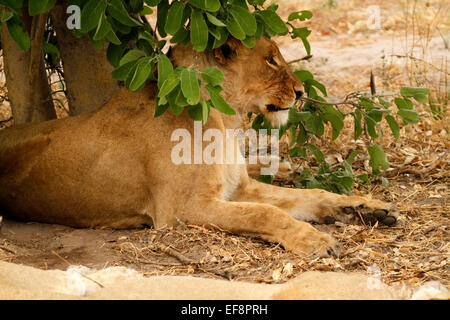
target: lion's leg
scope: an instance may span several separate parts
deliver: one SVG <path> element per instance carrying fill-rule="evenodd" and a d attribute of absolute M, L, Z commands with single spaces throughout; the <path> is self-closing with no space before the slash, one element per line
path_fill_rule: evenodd
<path fill-rule="evenodd" d="M 318 189 L 301 189 L 285 188 L 274 186 L 259 182 L 253 179 L 249 179 L 248 183 L 235 193 L 234 201 L 239 201 L 263 203 L 267 203 L 275 206 L 287 212 L 296 219 L 303 221 L 311 221 L 319 223 L 333 223 L 335 220 L 347 223 L 356 223 L 361 222 L 361 216 L 366 224 L 374 224 L 377 220 L 386 225 L 393 225 L 396 221 L 398 214 L 395 210 L 393 205 L 377 200 L 364 197 L 339 195 Z"/>
<path fill-rule="evenodd" d="M 183 219 L 189 223 L 198 224 L 211 224 L 230 232 L 237 233 L 250 233 L 261 237 L 266 240 L 280 243 L 287 249 L 302 255 L 315 255 L 319 256 L 338 255 L 340 250 L 338 244 L 330 235 L 320 232 L 308 223 L 297 221 L 285 212 L 271 205 L 245 202 L 233 202 L 216 199 L 211 200 L 205 200 L 195 204 L 196 208 L 202 208 L 184 216 Z"/>

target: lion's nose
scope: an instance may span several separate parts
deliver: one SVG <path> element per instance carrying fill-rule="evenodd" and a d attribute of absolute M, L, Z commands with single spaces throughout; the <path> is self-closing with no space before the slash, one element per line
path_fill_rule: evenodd
<path fill-rule="evenodd" d="M 299 91 L 295 90 L 296 99 L 298 99 L 303 96 L 303 91 L 299 90 L 297 90 Z"/>

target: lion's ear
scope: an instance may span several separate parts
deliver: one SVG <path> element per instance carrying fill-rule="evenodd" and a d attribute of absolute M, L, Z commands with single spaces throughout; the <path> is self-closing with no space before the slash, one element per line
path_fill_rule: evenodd
<path fill-rule="evenodd" d="M 241 45 L 240 41 L 232 37 L 229 37 L 227 41 L 221 46 L 220 47 L 213 50 L 213 54 L 216 60 L 221 64 L 225 64 L 229 61 L 230 61 L 237 55 L 237 51 L 240 45 Z"/>

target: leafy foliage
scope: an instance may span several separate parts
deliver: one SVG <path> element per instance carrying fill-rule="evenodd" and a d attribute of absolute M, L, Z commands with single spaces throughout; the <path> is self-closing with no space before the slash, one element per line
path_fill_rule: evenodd
<path fill-rule="evenodd" d="M 250 48 L 254 46 L 256 40 L 263 36 L 270 37 L 289 34 L 293 39 L 300 38 L 308 55 L 312 52 L 307 38 L 311 32 L 307 27 L 297 27 L 295 21 L 302 22 L 312 18 L 312 11 L 304 10 L 290 13 L 286 22 L 277 14 L 278 4 L 265 5 L 265 0 L 82 0 L 68 0 L 67 5 L 78 5 L 81 9 L 81 29 L 73 32 L 78 37 L 88 34 L 95 47 L 102 48 L 102 42 L 108 43 L 107 58 L 115 68 L 112 77 L 123 82 L 131 91 L 139 91 L 147 81 L 156 81 L 159 89 L 156 100 L 155 118 L 169 110 L 178 116 L 186 107 L 190 118 L 207 122 L 211 106 L 229 116 L 236 113 L 221 95 L 224 76 L 218 68 L 198 70 L 184 66 L 174 68 L 163 51 L 170 44 L 191 43 L 196 51 L 211 50 L 222 46 L 230 35 L 242 41 L 244 45 Z M 290 156 L 308 159 L 311 154 L 320 165 L 317 173 L 302 171 L 297 185 L 309 188 L 320 188 L 340 193 L 348 193 L 352 189 L 355 178 L 369 183 L 369 176 L 365 174 L 355 177 L 350 166 L 358 152 L 353 153 L 341 164 L 334 166 L 326 165 L 324 155 L 320 149 L 312 143 L 311 136 L 323 137 L 326 125 L 331 125 L 333 141 L 339 136 L 344 126 L 344 118 L 351 115 L 354 120 L 354 140 L 359 139 L 364 134 L 370 142 L 368 150 L 373 177 L 389 166 L 384 151 L 371 140 L 384 137 L 380 123 L 385 119 L 395 138 L 400 136 L 399 120 L 405 124 L 418 123 L 419 116 L 413 107 L 413 100 L 424 104 L 428 103 L 429 90 L 423 88 L 403 87 L 398 95 L 391 102 L 380 96 L 371 96 L 361 93 L 354 94 L 351 101 L 344 101 L 354 107 L 352 112 L 345 114 L 336 103 L 327 101 L 327 89 L 308 70 L 299 70 L 294 73 L 303 82 L 307 98 L 301 112 L 291 108 L 288 124 L 280 129 L 280 134 L 290 131 Z M 21 49 L 26 51 L 30 49 L 30 36 L 25 30 L 21 19 L 22 7 L 27 7 L 31 17 L 51 10 L 57 0 L 0 0 L 0 21 L 6 23 L 11 36 Z M 48 56 L 55 61 L 60 58 L 54 35 L 45 38 L 43 49 Z M 253 129 L 266 128 L 270 134 L 273 125 L 262 115 L 257 115 L 252 124 Z M 157 10 L 157 21 L 155 30 L 147 23 L 144 16 Z M 200 94 L 203 87 L 210 95 L 208 100 L 203 99 Z M 273 183 L 273 176 L 263 176 L 258 180 Z M 169 43 L 159 39 L 171 35 Z"/>

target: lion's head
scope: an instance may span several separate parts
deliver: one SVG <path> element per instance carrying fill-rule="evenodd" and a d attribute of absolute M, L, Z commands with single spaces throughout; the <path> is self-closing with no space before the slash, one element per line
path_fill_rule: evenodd
<path fill-rule="evenodd" d="M 257 41 L 254 47 L 250 49 L 234 38 L 230 37 L 225 44 L 211 52 L 197 53 L 190 47 L 177 46 L 173 52 L 172 59 L 176 65 L 184 65 L 193 66 L 199 69 L 215 66 L 222 70 L 225 76 L 223 96 L 233 108 L 241 114 L 245 114 L 249 112 L 262 113 L 269 119 L 274 126 L 278 126 L 287 122 L 289 109 L 294 105 L 296 99 L 302 95 L 302 83 L 293 73 L 283 58 L 276 44 L 272 41 L 263 37 Z"/>

